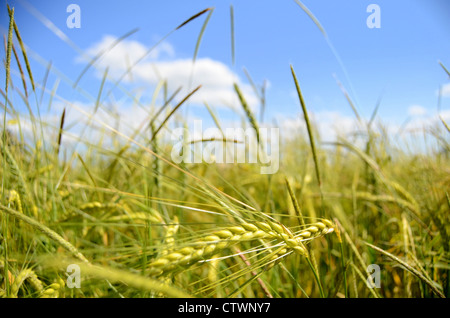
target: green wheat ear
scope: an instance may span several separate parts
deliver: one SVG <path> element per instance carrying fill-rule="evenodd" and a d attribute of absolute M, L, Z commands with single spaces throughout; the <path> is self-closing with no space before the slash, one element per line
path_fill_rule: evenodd
<path fill-rule="evenodd" d="M 315 166 L 316 177 L 320 187 L 322 184 L 320 173 L 320 168 L 318 162 L 317 152 L 315 143 L 315 139 L 312 130 L 312 128 L 309 117 L 300 87 L 294 70 L 292 65 L 290 66 L 291 70 L 291 71 L 294 81 L 301 107 L 303 112 L 306 125 L 313 157 L 314 162 Z"/>
<path fill-rule="evenodd" d="M 26 67 L 32 86 L 33 91 L 35 91 L 35 85 L 28 58 L 26 53 L 25 46 L 24 44 L 21 36 L 16 23 L 13 18 L 14 12 L 14 6 L 11 10 L 8 4 L 7 6 L 10 17 L 11 20 L 12 18 L 13 27 L 18 41 L 22 52 Z M 12 42 L 12 33 L 11 35 L 11 44 Z M 8 40 L 9 42 L 9 38 L 8 36 Z"/>
<path fill-rule="evenodd" d="M 236 93 L 248 119 L 252 127 L 255 131 L 258 144 L 260 144 L 260 140 L 259 127 L 257 121 L 246 100 L 239 87 L 235 82 L 233 85 Z"/>
<path fill-rule="evenodd" d="M 5 91 L 7 95 L 8 91 L 8 90 L 10 78 L 10 74 L 11 56 L 12 48 L 13 36 L 14 16 L 14 7 L 10 12 L 10 20 L 8 34 L 7 46 L 6 55 L 6 63 L 5 67 L 6 71 L 5 86 Z M 4 105 L 7 105 L 6 101 Z"/>

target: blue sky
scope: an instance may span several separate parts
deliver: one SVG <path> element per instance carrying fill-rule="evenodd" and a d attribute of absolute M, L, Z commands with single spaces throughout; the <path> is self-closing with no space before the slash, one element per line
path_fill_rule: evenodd
<path fill-rule="evenodd" d="M 84 76 L 79 86 L 96 98 L 100 85 L 102 76 L 107 66 L 110 78 L 105 85 L 105 92 L 125 67 L 121 63 L 127 59 L 132 59 L 152 46 L 190 16 L 208 7 L 215 7 L 203 37 L 197 60 L 195 78 L 190 83 L 186 63 L 192 58 L 198 36 L 207 13 L 173 33 L 156 49 L 152 55 L 136 66 L 133 76 L 123 82 L 124 87 L 142 97 L 142 102 L 148 102 L 158 82 L 157 77 L 153 72 L 155 67 L 175 84 L 168 83 L 172 92 L 180 85 L 184 85 L 183 95 L 196 84 L 204 84 L 202 95 L 192 101 L 189 111 L 192 116 L 201 118 L 208 114 L 200 101 L 206 100 L 216 109 L 223 120 L 235 120 L 239 117 L 230 114 L 220 97 L 233 94 L 230 82 L 237 81 L 257 113 L 259 105 L 242 68 L 247 70 L 255 83 L 260 86 L 265 79 L 269 84 L 266 94 L 266 121 L 288 126 L 300 120 L 300 110 L 289 66 L 293 65 L 300 83 L 308 109 L 321 123 L 350 129 L 354 115 L 336 81 L 341 81 L 354 100 L 362 117 L 369 118 L 380 95 L 382 99 L 378 115 L 381 120 L 398 126 L 410 117 L 417 121 L 436 118 L 439 89 L 442 85 L 441 116 L 450 121 L 450 82 L 437 60 L 450 68 L 450 2 L 445 0 L 357 0 L 338 1 L 330 0 L 303 1 L 320 22 L 328 36 L 328 41 L 309 17 L 293 0 L 279 1 L 258 0 L 236 1 L 173 1 L 118 1 L 52 0 L 28 1 L 7 1 L 16 10 L 15 18 L 24 41 L 30 50 L 31 62 L 36 81 L 41 84 L 47 66 L 38 61 L 31 52 L 36 53 L 73 81 L 87 64 L 79 52 L 49 29 L 33 12 L 32 6 L 67 36 L 73 44 L 91 56 L 111 44 L 113 40 L 135 28 L 140 29 L 123 41 Z M 70 85 L 60 78 L 57 93 L 65 99 L 88 107 L 92 101 L 72 89 Z M 365 10 L 372 2 L 381 8 L 381 29 L 369 29 L 365 21 L 370 14 Z M 79 5 L 81 12 L 81 28 L 68 29 L 66 7 L 72 3 Z M 235 25 L 235 65 L 231 59 L 230 4 L 234 7 Z M 8 26 L 6 9 L 3 4 L 0 10 L 1 32 L 6 35 Z M 47 82 L 47 88 L 51 89 L 60 76 L 53 71 Z M 116 90 L 114 98 L 126 104 L 131 101 Z M 20 89 L 20 79 L 16 76 L 14 83 Z M 4 88 L 4 75 L 0 83 Z M 237 102 L 231 99 L 228 104 Z"/>

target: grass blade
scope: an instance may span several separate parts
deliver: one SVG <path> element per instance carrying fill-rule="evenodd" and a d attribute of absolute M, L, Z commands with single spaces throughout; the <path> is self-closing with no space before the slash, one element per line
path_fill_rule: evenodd
<path fill-rule="evenodd" d="M 436 283 L 423 275 L 422 273 L 404 261 L 392 254 L 382 249 L 367 242 L 364 242 L 366 245 L 379 252 L 383 254 L 399 264 L 406 270 L 414 275 L 427 284 L 435 294 L 442 298 L 445 298 L 445 295 L 436 287 Z"/>
<path fill-rule="evenodd" d="M 206 27 L 211 17 L 214 10 L 213 7 L 209 12 L 202 27 L 196 43 L 193 60 L 193 63 L 195 63 L 198 53 L 201 41 L 203 37 L 204 32 L 206 29 Z"/>
<path fill-rule="evenodd" d="M 230 5 L 230 19 L 231 37 L 231 49 L 232 65 L 235 65 L 235 35 L 234 16 L 234 10 L 233 5 Z"/>
<path fill-rule="evenodd" d="M 107 95 L 108 95 L 112 92 L 114 88 L 118 86 L 121 81 L 131 72 L 133 68 L 148 56 L 155 48 L 169 37 L 172 33 L 181 28 L 188 23 L 209 11 L 213 9 L 212 8 L 208 8 L 204 10 L 191 17 L 172 30 L 164 36 L 155 44 L 150 48 L 139 58 L 131 65 L 130 65 L 124 73 L 118 78 L 114 84 L 114 85 L 110 90 Z"/>
<path fill-rule="evenodd" d="M 56 157 L 58 157 L 60 150 L 61 141 L 62 137 L 63 129 L 65 118 L 65 113 L 66 109 L 64 107 L 60 122 L 59 132 L 58 135 L 57 144 L 56 153 Z"/>
<path fill-rule="evenodd" d="M 213 10 L 213 8 L 207 8 L 192 16 L 186 20 L 174 29 L 177 30 L 181 28 L 190 22 L 194 20 L 202 15 L 207 12 L 211 10 Z"/>
<path fill-rule="evenodd" d="M 79 154 L 77 154 L 77 156 L 85 169 L 89 177 L 93 184 L 96 188 L 98 187 L 96 182 L 90 171 L 89 167 L 87 166 L 85 162 Z"/>
<path fill-rule="evenodd" d="M 299 219 L 300 223 L 300 225 L 305 226 L 305 222 L 299 205 L 298 201 L 296 198 L 292 188 L 287 178 L 285 178 L 285 180 L 289 195 L 293 204 L 294 208 L 295 211 Z"/>
<path fill-rule="evenodd" d="M 22 81 L 22 83 L 24 90 L 25 95 L 28 99 L 28 94 L 26 82 L 24 73 L 19 59 L 15 48 L 14 44 L 12 44 L 12 50 L 14 54 L 16 62 L 17 62 L 17 66 L 18 66 Z"/>
<path fill-rule="evenodd" d="M 353 93 L 355 92 L 353 88 L 353 86 L 351 82 L 346 68 L 336 49 L 335 48 L 327 34 L 324 28 L 319 21 L 313 14 L 302 2 L 298 0 L 294 0 L 297 4 L 309 17 L 314 23 L 320 31 L 324 37 L 327 43 L 333 54 L 337 60 L 343 71 L 348 82 Z"/>
<path fill-rule="evenodd" d="M 44 234 L 64 248 L 68 251 L 75 257 L 85 263 L 89 263 L 85 256 L 78 251 L 72 244 L 67 241 L 57 233 L 46 226 L 40 223 L 36 220 L 21 213 L 5 206 L 0 205 L 0 210 L 4 213 L 12 216 L 30 225 Z"/>
<path fill-rule="evenodd" d="M 46 87 L 48 79 L 52 65 L 52 63 L 50 60 L 46 68 L 46 70 L 41 86 L 41 93 L 39 103 L 42 104 L 43 97 L 44 95 L 45 90 L 46 92 Z"/>
<path fill-rule="evenodd" d="M 251 76 L 245 67 L 244 66 L 243 71 L 247 78 L 254 91 L 255 95 L 256 94 L 260 99 L 261 97 L 256 85 L 255 84 Z"/>
<path fill-rule="evenodd" d="M 318 162 L 317 153 L 311 126 L 308 114 L 306 107 L 300 88 L 295 72 L 292 66 L 293 65 L 290 66 L 292 75 L 294 80 L 297 92 L 300 102 L 304 116 L 309 137 L 310 144 L 313 156 L 313 158 L 315 165 L 315 171 L 319 186 L 321 189 L 322 183 L 322 181 L 320 175 L 320 170 Z"/>
<path fill-rule="evenodd" d="M 381 102 L 382 96 L 380 96 L 377 101 L 376 105 L 374 109 L 374 111 L 373 111 L 368 124 L 369 130 L 371 126 L 375 119 L 378 112 L 379 108 L 381 104 Z"/>
<path fill-rule="evenodd" d="M 441 61 L 438 62 L 439 64 L 443 69 L 450 78 L 450 71 L 445 67 Z"/>
<path fill-rule="evenodd" d="M 116 40 L 106 49 L 100 52 L 93 58 L 92 59 L 82 71 L 74 83 L 73 85 L 74 89 L 78 84 L 81 79 L 91 66 L 95 64 L 95 62 L 99 59 L 105 54 L 111 50 L 122 41 L 126 38 L 130 36 L 138 31 L 138 29 L 137 28 L 128 32 L 120 37 Z"/>
<path fill-rule="evenodd" d="M 267 82 L 268 81 L 264 80 L 261 90 L 261 105 L 260 122 L 263 123 L 264 121 L 264 117 L 266 106 L 266 96 Z"/>
<path fill-rule="evenodd" d="M 177 94 L 181 91 L 181 87 L 179 87 L 165 102 L 163 106 L 161 106 L 159 110 L 157 112 L 153 117 L 150 122 L 149 125 L 151 127 L 153 126 L 154 122 L 161 113 L 171 102 Z"/>
<path fill-rule="evenodd" d="M 105 81 L 106 80 L 109 68 L 106 68 L 106 69 L 103 76 L 99 91 L 96 101 L 95 105 L 94 114 L 96 113 L 100 104 L 101 95 L 102 93 Z"/>
<path fill-rule="evenodd" d="M 318 20 L 314 15 L 301 1 L 297 0 L 295 0 L 295 1 L 299 7 L 300 6 L 301 8 L 309 17 L 319 29 L 321 33 L 322 33 L 324 37 L 328 37 L 326 32 Z"/>
<path fill-rule="evenodd" d="M 158 133 L 166 123 L 169 119 L 183 103 L 185 103 L 195 92 L 201 88 L 201 85 L 200 85 L 188 94 L 182 101 L 177 104 L 174 108 L 163 121 L 160 125 L 154 132 L 152 136 L 151 142 L 153 141 Z"/>
<path fill-rule="evenodd" d="M 335 75 L 335 78 L 337 83 L 344 95 L 352 109 L 358 121 L 358 122 L 362 123 L 361 118 L 358 112 L 354 103 L 346 90 L 343 85 L 338 79 Z"/>

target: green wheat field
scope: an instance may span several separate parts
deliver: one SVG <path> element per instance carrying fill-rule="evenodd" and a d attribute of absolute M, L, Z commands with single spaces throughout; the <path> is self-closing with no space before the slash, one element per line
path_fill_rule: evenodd
<path fill-rule="evenodd" d="M 259 164 L 174 163 L 171 157 L 172 145 L 162 133 L 175 123 L 181 127 L 187 125 L 179 111 L 196 91 L 196 87 L 175 102 L 164 91 L 164 83 L 153 94 L 163 97 L 164 103 L 151 105 L 151 117 L 131 134 L 125 134 L 98 119 L 94 111 L 83 114 L 85 127 L 99 131 L 105 144 L 91 143 L 87 135 L 78 136 L 79 152 L 66 154 L 62 140 L 68 132 L 66 110 L 61 113 L 56 126 L 41 119 L 40 111 L 20 111 L 12 101 L 20 101 L 25 105 L 36 104 L 43 109 L 49 105 L 39 105 L 41 91 L 53 92 L 35 81 L 20 31 L 21 26 L 14 22 L 14 8 L 8 7 L 10 19 L 2 69 L 7 87 L 1 87 L 2 116 L 0 146 L 1 159 L 0 236 L 0 297 L 37 298 L 104 298 L 108 297 L 145 298 L 175 297 L 234 298 L 444 298 L 449 296 L 450 246 L 450 160 L 449 125 L 443 120 L 433 129 L 420 131 L 415 137 L 426 143 L 423 152 L 411 153 L 407 141 L 401 148 L 372 120 L 360 123 L 358 142 L 349 137 L 330 144 L 323 143 L 302 97 L 302 82 L 294 65 L 286 65 L 297 94 L 307 134 L 299 133 L 288 140 L 281 140 L 279 170 L 273 174 L 261 174 Z M 244 114 L 242 126 L 259 129 L 260 123 L 239 86 L 234 86 Z M 208 8 L 195 14 L 174 28 L 174 33 L 199 17 L 208 17 L 214 9 Z M 31 123 L 32 136 L 26 136 L 21 129 L 24 119 Z M 221 119 L 206 105 L 213 121 L 221 128 Z M 99 84 L 98 101 L 102 93 L 103 81 Z M 22 76 L 12 77 L 14 67 Z M 193 42 L 200 46 L 201 34 Z M 9 124 L 19 128 L 13 131 L 8 128 Z M 236 141 L 222 140 L 233 146 Z M 444 74 L 449 71 L 441 64 Z"/>

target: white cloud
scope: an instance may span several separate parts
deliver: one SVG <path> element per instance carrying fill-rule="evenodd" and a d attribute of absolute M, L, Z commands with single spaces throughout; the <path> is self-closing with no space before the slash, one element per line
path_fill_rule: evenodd
<path fill-rule="evenodd" d="M 408 115 L 411 116 L 415 117 L 416 116 L 423 116 L 427 114 L 427 109 L 419 105 L 411 105 L 408 109 Z"/>
<path fill-rule="evenodd" d="M 117 79 L 124 74 L 131 65 L 138 61 L 140 62 L 132 69 L 131 76 L 124 77 L 123 82 L 128 82 L 132 79 L 139 82 L 155 85 L 162 79 L 167 81 L 169 90 L 173 92 L 180 87 L 182 87 L 179 98 L 186 95 L 197 86 L 202 85 L 200 89 L 188 101 L 195 104 L 201 104 L 205 101 L 212 105 L 219 107 L 227 106 L 234 108 L 240 108 L 239 101 L 233 87 L 233 83 L 238 83 L 249 105 L 253 108 L 258 104 L 258 100 L 249 84 L 243 83 L 238 76 L 228 66 L 221 62 L 210 58 L 199 58 L 194 65 L 192 59 L 175 59 L 175 49 L 168 43 L 163 43 L 155 48 L 148 56 L 139 61 L 147 52 L 149 48 L 137 41 L 125 40 L 119 43 L 110 50 L 108 50 L 117 38 L 111 36 L 104 36 L 101 40 L 87 49 L 87 53 L 91 56 L 95 56 L 99 52 L 106 52 L 98 62 L 99 76 L 103 76 L 103 70 L 108 66 L 108 75 L 113 79 Z M 81 57 L 76 61 L 87 63 Z"/>
<path fill-rule="evenodd" d="M 443 97 L 450 97 L 450 83 L 443 85 L 441 89 L 442 98 Z"/>
<path fill-rule="evenodd" d="M 345 137 L 355 133 L 361 130 L 361 126 L 354 117 L 344 115 L 336 111 L 321 111 L 317 112 L 309 112 L 310 121 L 313 128 L 319 132 L 320 138 L 323 142 L 336 141 L 337 137 L 339 136 Z M 279 126 L 283 128 L 281 135 L 285 137 L 302 135 L 307 136 L 306 124 L 302 114 L 298 113 L 296 117 L 291 117 L 279 116 L 277 121 Z"/>
<path fill-rule="evenodd" d="M 112 72 L 116 71 L 123 72 L 131 65 L 136 62 L 150 50 L 140 42 L 131 40 L 126 40 L 116 43 L 117 39 L 116 37 L 109 35 L 105 35 L 100 41 L 89 47 L 86 51 L 86 56 L 94 57 L 98 54 L 101 54 L 101 59 L 99 60 L 99 64 L 104 67 L 110 66 Z M 163 42 L 152 50 L 146 57 L 147 60 L 154 60 L 163 57 L 174 57 L 175 54 L 173 46 L 166 42 Z M 84 63 L 88 62 L 85 57 L 79 56 L 75 61 Z"/>
<path fill-rule="evenodd" d="M 423 138 L 427 133 L 436 129 L 444 129 L 441 119 L 450 124 L 450 110 L 444 110 L 439 113 L 429 114 L 424 107 L 418 106 L 412 107 L 407 112 L 413 117 L 404 123 L 392 121 L 384 122 L 377 120 L 371 125 L 371 130 L 378 135 L 383 135 L 396 140 L 404 140 L 409 138 L 413 145 L 416 142 L 423 147 Z M 359 123 L 353 116 L 348 116 L 336 111 L 322 111 L 314 112 L 310 111 L 309 115 L 313 128 L 319 132 L 320 140 L 324 142 L 331 142 L 335 141 L 340 137 L 355 142 L 360 146 L 360 142 L 365 141 L 367 130 L 367 119 L 363 119 L 363 124 Z M 289 138 L 293 136 L 303 136 L 308 139 L 305 121 L 304 122 L 303 114 L 299 113 L 295 116 L 286 116 L 280 114 L 277 118 L 277 125 L 281 128 L 280 133 L 283 138 Z M 426 112 L 427 116 L 423 116 Z"/>
<path fill-rule="evenodd" d="M 441 111 L 439 114 L 440 117 L 445 121 L 450 121 L 450 110 L 443 110 L 445 111 Z"/>

